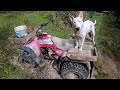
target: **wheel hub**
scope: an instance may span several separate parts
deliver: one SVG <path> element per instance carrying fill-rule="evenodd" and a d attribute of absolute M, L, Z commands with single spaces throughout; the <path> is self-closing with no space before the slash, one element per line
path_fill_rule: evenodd
<path fill-rule="evenodd" d="M 70 72 L 66 75 L 71 79 L 78 79 L 79 77 L 79 75 L 78 74 L 73 72 Z"/>

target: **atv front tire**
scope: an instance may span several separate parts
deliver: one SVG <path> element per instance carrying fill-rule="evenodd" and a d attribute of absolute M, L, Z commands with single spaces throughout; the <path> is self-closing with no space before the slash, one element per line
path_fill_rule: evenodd
<path fill-rule="evenodd" d="M 63 64 L 61 68 L 61 75 L 63 78 L 64 79 L 87 79 L 89 74 L 87 67 L 86 67 L 82 64 L 70 62 L 67 62 L 63 63 Z"/>
<path fill-rule="evenodd" d="M 30 56 L 22 55 L 18 57 L 18 60 L 23 67 L 26 68 L 35 68 L 39 65 L 35 62 L 34 62 Z"/>

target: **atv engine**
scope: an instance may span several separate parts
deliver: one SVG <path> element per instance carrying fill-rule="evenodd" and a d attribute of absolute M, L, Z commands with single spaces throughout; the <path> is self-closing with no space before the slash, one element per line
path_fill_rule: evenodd
<path fill-rule="evenodd" d="M 58 61 L 58 57 L 49 47 L 48 49 L 48 54 L 51 60 L 52 59 L 57 59 Z"/>
<path fill-rule="evenodd" d="M 59 57 L 49 48 L 41 48 L 43 54 L 45 59 L 47 59 L 58 60 Z"/>

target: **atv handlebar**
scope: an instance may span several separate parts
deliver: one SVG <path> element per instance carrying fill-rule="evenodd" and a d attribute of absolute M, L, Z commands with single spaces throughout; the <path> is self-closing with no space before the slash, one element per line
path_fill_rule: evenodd
<path fill-rule="evenodd" d="M 42 36 L 42 27 L 47 25 L 49 22 L 41 24 L 41 27 L 37 29 L 36 34 L 38 36 Z"/>
<path fill-rule="evenodd" d="M 41 24 L 41 28 L 44 26 L 48 25 L 49 22 Z"/>
<path fill-rule="evenodd" d="M 41 23 L 40 28 L 37 29 L 37 31 L 40 30 L 50 22 L 47 22 L 42 24 Z"/>

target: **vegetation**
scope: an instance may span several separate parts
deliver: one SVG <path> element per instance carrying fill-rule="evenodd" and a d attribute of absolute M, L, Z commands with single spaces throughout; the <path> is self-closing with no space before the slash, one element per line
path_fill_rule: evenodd
<path fill-rule="evenodd" d="M 96 19 L 97 22 L 96 27 L 96 35 L 95 39 L 99 50 L 99 57 L 98 62 L 95 63 L 96 67 L 97 71 L 98 69 L 99 74 L 98 78 L 113 78 L 113 75 L 111 75 L 115 72 L 110 70 L 109 69 L 113 66 L 109 64 L 110 60 L 110 59 L 114 61 L 118 64 L 120 57 L 119 55 L 120 51 L 120 42 L 119 38 L 120 34 L 120 31 L 119 26 L 117 21 L 116 23 L 116 16 L 115 18 L 114 14 L 100 14 L 98 15 L 97 13 L 92 12 L 90 15 L 89 13 L 87 19 L 93 20 L 92 21 Z M 93 16 L 92 17 L 91 19 L 89 15 Z M 118 68 L 117 68 L 118 70 L 120 69 Z"/>

